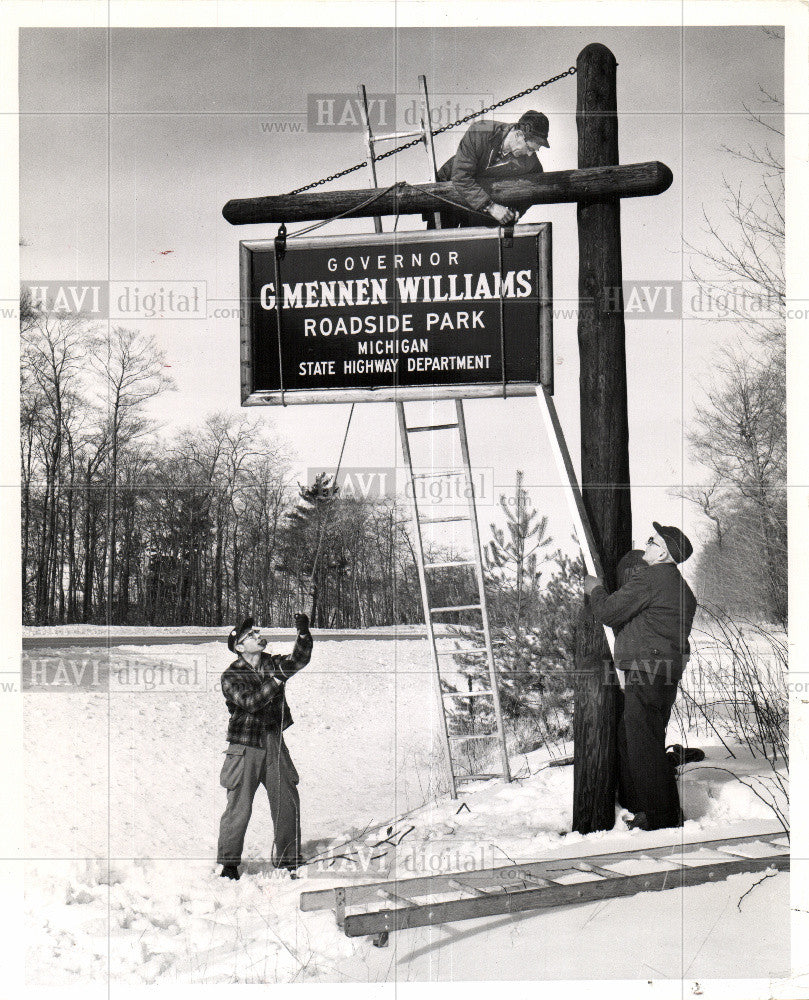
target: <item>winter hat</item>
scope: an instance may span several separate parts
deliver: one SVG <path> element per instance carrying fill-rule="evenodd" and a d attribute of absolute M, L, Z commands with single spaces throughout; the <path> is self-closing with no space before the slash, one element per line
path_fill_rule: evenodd
<path fill-rule="evenodd" d="M 689 558 L 693 551 L 693 546 L 689 539 L 679 528 L 672 526 L 662 526 L 657 522 L 653 522 L 653 526 L 656 532 L 663 537 L 669 552 L 675 563 L 680 563 Z"/>
<path fill-rule="evenodd" d="M 529 110 L 524 113 L 517 123 L 516 127 L 522 131 L 526 138 L 531 138 L 549 149 L 549 144 L 547 140 L 549 132 L 549 122 L 547 117 L 543 114 L 533 110 Z"/>
<path fill-rule="evenodd" d="M 235 652 L 235 648 L 249 630 L 253 628 L 255 620 L 251 617 L 247 617 L 238 628 L 234 627 L 228 635 L 227 644 L 230 651 Z"/>

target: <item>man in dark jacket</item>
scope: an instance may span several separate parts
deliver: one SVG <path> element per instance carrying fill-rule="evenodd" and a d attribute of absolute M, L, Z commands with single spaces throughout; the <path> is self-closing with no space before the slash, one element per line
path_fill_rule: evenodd
<path fill-rule="evenodd" d="M 228 636 L 228 648 L 239 656 L 221 676 L 221 686 L 230 715 L 227 735 L 228 747 L 220 776 L 220 784 L 227 789 L 227 805 L 220 823 L 217 858 L 223 866 L 221 876 L 239 879 L 238 869 L 255 793 L 260 783 L 264 784 L 269 800 L 274 829 L 273 865 L 293 871 L 300 866 L 300 809 L 297 785 L 299 779 L 282 734 L 293 723 L 285 698 L 285 682 L 310 661 L 312 646 L 308 617 L 301 614 L 294 617 L 298 635 L 292 654 L 284 656 L 265 653 L 267 641 L 249 617 Z"/>
<path fill-rule="evenodd" d="M 542 172 L 543 168 L 536 154 L 543 147 L 549 148 L 548 136 L 549 124 L 546 116 L 535 111 L 526 111 L 515 125 L 493 121 L 480 121 L 472 124 L 462 139 L 454 156 L 441 167 L 437 174 L 438 181 L 452 181 L 459 199 L 476 211 L 468 213 L 460 209 L 448 209 L 440 212 L 442 228 L 511 224 L 518 218 L 519 212 L 493 201 L 479 181 L 524 176 Z"/>
<path fill-rule="evenodd" d="M 682 825 L 682 815 L 674 772 L 665 754 L 666 731 L 678 686 L 690 653 L 688 639 L 698 602 L 676 567 L 690 556 L 694 548 L 679 528 L 653 523 L 654 531 L 643 554 L 643 563 L 616 592 L 608 596 L 599 578 L 588 576 L 584 584 L 595 619 L 615 630 L 615 666 L 625 672 L 624 711 L 619 727 L 618 742 L 624 804 L 635 814 L 629 825 L 648 830 Z"/>

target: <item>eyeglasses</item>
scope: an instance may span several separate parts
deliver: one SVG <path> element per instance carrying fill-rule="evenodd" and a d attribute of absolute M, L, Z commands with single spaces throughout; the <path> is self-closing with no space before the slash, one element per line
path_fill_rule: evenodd
<path fill-rule="evenodd" d="M 663 547 L 661 545 L 654 536 L 650 536 L 647 541 L 647 545 L 655 545 L 661 548 Z"/>

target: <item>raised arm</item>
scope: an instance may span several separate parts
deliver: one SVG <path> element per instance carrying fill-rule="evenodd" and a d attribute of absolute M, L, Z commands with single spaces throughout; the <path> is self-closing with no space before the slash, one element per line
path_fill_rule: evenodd
<path fill-rule="evenodd" d="M 304 667 L 310 662 L 313 641 L 309 628 L 309 620 L 306 614 L 295 615 L 295 622 L 298 633 L 295 645 L 291 653 L 285 656 L 269 656 L 269 663 L 264 663 L 266 673 L 271 676 L 279 683 L 283 683 Z"/>

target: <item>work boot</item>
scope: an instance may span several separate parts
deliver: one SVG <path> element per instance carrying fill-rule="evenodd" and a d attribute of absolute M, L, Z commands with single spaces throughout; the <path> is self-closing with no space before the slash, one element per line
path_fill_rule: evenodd
<path fill-rule="evenodd" d="M 297 864 L 281 865 L 274 866 L 275 870 L 281 872 L 288 872 L 290 879 L 295 880 L 300 877 L 299 870 L 302 866 L 303 862 Z"/>
<path fill-rule="evenodd" d="M 638 829 L 648 831 L 650 827 L 646 813 L 641 811 L 635 814 L 632 818 L 627 821 L 627 825 L 628 829 L 633 830 Z"/>
<path fill-rule="evenodd" d="M 220 877 L 227 878 L 233 880 L 239 880 L 240 876 L 237 864 L 224 864 L 220 873 Z"/>
<path fill-rule="evenodd" d="M 672 766 L 676 768 L 689 763 L 697 763 L 702 761 L 706 758 L 704 751 L 698 748 L 685 748 L 677 743 L 668 747 L 666 756 Z"/>

